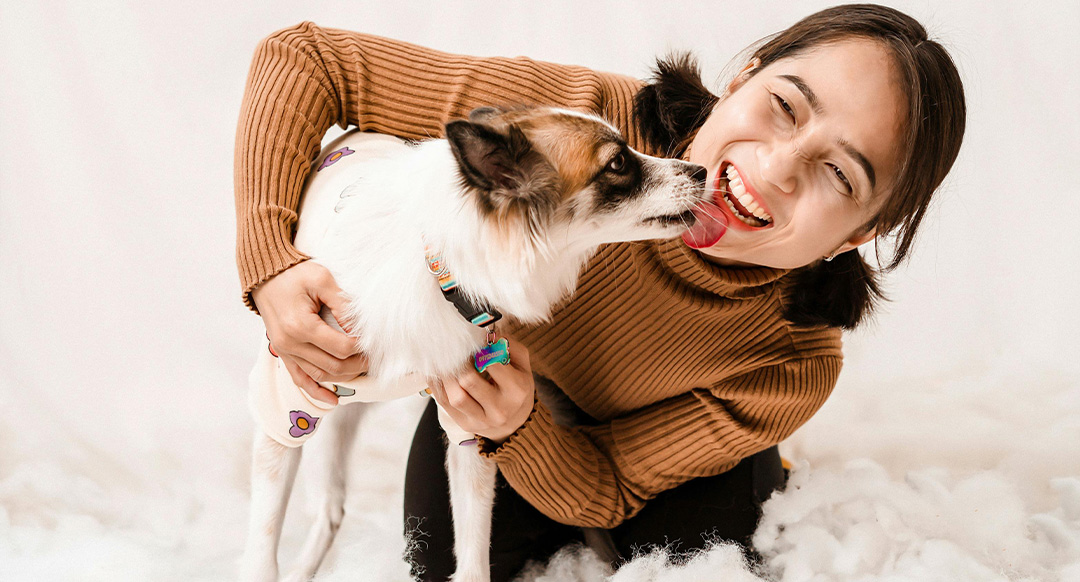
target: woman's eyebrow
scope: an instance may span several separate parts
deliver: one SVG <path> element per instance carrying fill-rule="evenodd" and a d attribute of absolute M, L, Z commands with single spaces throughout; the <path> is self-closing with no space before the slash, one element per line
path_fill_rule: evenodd
<path fill-rule="evenodd" d="M 796 75 L 784 74 L 779 77 L 788 81 L 794 85 L 804 96 L 810 105 L 813 111 L 817 114 L 823 114 L 823 109 L 820 102 L 816 95 L 806 82 L 800 77 Z"/>
<path fill-rule="evenodd" d="M 803 78 L 796 75 L 784 74 L 779 77 L 792 83 L 803 95 L 815 113 L 819 115 L 823 113 L 823 108 L 819 99 Z M 842 138 L 837 140 L 838 145 L 862 167 L 868 177 L 872 190 L 876 185 L 876 174 L 872 165 L 866 157 L 848 142 Z"/>
<path fill-rule="evenodd" d="M 872 165 L 868 159 L 848 142 L 842 138 L 836 141 L 844 150 L 850 156 L 863 168 L 869 180 L 872 190 L 876 185 L 876 174 Z"/>

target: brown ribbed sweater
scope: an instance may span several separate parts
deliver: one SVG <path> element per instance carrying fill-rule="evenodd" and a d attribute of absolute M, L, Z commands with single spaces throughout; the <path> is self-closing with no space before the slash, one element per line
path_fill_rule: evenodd
<path fill-rule="evenodd" d="M 648 499 L 689 479 L 723 473 L 743 458 L 786 438 L 821 406 L 834 386 L 842 364 L 840 332 L 834 328 L 798 328 L 782 319 L 779 281 L 786 271 L 767 268 L 727 269 L 708 262 L 678 239 L 670 241 L 608 245 L 586 267 L 574 298 L 557 309 L 550 324 L 509 331 L 530 350 L 534 371 L 553 380 L 577 405 L 600 422 L 598 426 L 567 428 L 556 425 L 547 409 L 539 402 L 525 425 L 496 450 L 485 450 L 517 492 L 554 520 L 577 525 L 611 528 L 636 513 Z M 445 122 L 486 104 L 541 103 L 593 111 L 614 122 L 634 148 L 647 151 L 632 121 L 632 98 L 642 83 L 630 77 L 519 58 L 480 58 L 448 54 L 385 38 L 315 26 L 306 22 L 271 34 L 258 45 L 247 82 L 237 134 L 235 180 L 238 227 L 237 257 L 246 304 L 254 310 L 249 292 L 259 283 L 306 258 L 291 245 L 300 193 L 324 134 L 333 123 L 410 138 L 440 137 Z"/>

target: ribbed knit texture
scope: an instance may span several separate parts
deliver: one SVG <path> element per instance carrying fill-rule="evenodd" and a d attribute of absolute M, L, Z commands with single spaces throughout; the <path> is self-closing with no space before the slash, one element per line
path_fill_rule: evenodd
<path fill-rule="evenodd" d="M 535 371 L 555 381 L 580 408 L 601 422 L 597 426 L 569 428 L 556 425 L 547 409 L 538 403 L 526 424 L 497 449 L 483 442 L 482 453 L 493 458 L 514 489 L 552 519 L 577 525 L 611 528 L 637 512 L 649 498 L 692 478 L 720 474 L 745 457 L 787 437 L 819 408 L 834 387 L 842 364 L 840 333 L 836 328 L 792 328 L 780 315 L 782 298 L 777 283 L 786 271 L 767 268 L 732 269 L 712 264 L 678 240 L 604 246 L 584 271 L 574 298 L 558 308 L 549 324 L 530 328 L 508 326 L 509 333 L 529 349 Z M 306 258 L 292 246 L 300 193 L 325 132 L 334 123 L 411 138 L 440 137 L 445 122 L 486 104 L 548 104 L 591 111 L 610 120 L 636 149 L 646 151 L 632 122 L 632 100 L 641 83 L 629 77 L 519 58 L 481 58 L 453 55 L 374 36 L 325 28 L 307 22 L 271 34 L 258 45 L 245 92 L 236 141 L 237 258 L 246 305 L 254 309 L 249 292 L 261 282 Z"/>

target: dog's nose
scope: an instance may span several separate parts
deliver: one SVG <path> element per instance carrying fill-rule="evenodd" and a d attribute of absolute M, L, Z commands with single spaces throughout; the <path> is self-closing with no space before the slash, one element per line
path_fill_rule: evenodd
<path fill-rule="evenodd" d="M 707 176 L 707 169 L 702 166 L 693 165 L 693 171 L 691 177 L 696 181 L 700 182 L 704 184 L 706 180 Z"/>

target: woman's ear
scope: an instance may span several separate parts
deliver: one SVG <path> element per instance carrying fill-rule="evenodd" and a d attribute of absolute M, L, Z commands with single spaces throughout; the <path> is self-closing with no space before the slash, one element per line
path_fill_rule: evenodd
<path fill-rule="evenodd" d="M 876 235 L 876 226 L 871 226 L 868 231 L 858 232 L 848 239 L 842 246 L 838 248 L 835 254 L 841 254 L 856 248 L 873 239 Z"/>
<path fill-rule="evenodd" d="M 744 84 L 748 80 L 749 80 L 755 70 L 760 66 L 761 62 L 759 58 L 754 57 L 727 86 L 727 92 L 732 93 Z"/>

